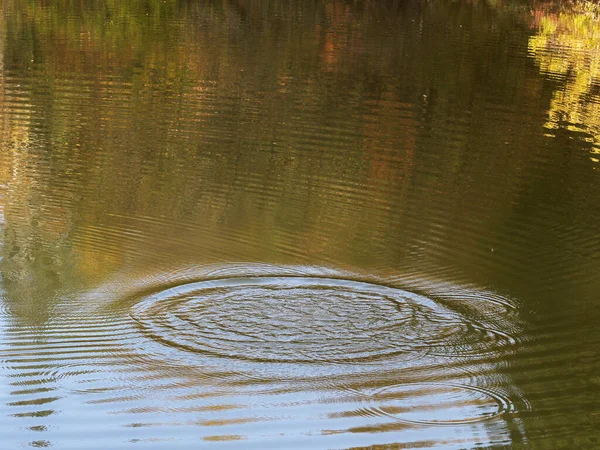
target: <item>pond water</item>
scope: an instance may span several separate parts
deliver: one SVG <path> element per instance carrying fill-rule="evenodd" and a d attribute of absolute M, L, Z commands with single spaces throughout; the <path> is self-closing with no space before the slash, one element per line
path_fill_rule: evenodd
<path fill-rule="evenodd" d="M 501 1 L 245 0 L 3 0 L 0 29 L 0 448 L 51 447 L 60 449 L 295 448 L 600 448 L 600 7 L 584 2 Z"/>

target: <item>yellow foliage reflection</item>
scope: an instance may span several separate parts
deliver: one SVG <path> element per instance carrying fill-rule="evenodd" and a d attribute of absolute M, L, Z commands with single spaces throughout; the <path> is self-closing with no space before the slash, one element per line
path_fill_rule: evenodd
<path fill-rule="evenodd" d="M 562 5 L 559 11 L 548 10 L 542 7 L 534 10 L 535 22 L 539 32 L 529 40 L 529 52 L 534 58 L 542 73 L 562 83 L 553 94 L 545 126 L 549 136 L 554 136 L 555 130 L 564 129 L 576 133 L 577 138 L 590 143 L 591 161 L 599 163 L 600 146 L 600 6 L 590 2 L 575 2 Z"/>

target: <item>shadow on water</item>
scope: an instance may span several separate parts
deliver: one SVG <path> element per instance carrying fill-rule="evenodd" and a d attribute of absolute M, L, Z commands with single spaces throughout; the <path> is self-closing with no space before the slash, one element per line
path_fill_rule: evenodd
<path fill-rule="evenodd" d="M 581 447 L 595 443 L 598 406 L 597 314 L 598 180 L 595 73 L 595 53 L 576 50 L 583 31 L 569 25 L 582 22 L 586 36 L 595 36 L 591 9 L 568 14 L 538 2 L 227 2 L 133 1 L 129 2 L 5 1 L 2 20 L 0 201 L 2 208 L 2 296 L 0 306 L 0 407 L 9 431 L 0 438 L 5 444 L 79 448 L 83 432 L 99 449 L 135 444 L 166 448 L 218 441 L 246 447 L 341 447 L 386 445 L 455 448 L 514 446 L 557 449 L 564 440 Z"/>

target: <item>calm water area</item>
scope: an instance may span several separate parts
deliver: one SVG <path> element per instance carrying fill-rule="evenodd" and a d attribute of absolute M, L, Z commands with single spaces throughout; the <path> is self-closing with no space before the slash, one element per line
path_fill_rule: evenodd
<path fill-rule="evenodd" d="M 47 446 L 58 449 L 343 449 L 593 449 L 600 446 L 600 5 L 583 1 L 453 0 L 1 0 L 0 17 L 0 450 Z"/>

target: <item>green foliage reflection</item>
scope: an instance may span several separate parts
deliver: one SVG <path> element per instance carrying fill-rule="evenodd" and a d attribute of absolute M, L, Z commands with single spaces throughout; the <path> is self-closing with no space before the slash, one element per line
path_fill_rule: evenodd
<path fill-rule="evenodd" d="M 562 128 L 575 133 L 580 139 L 591 144 L 591 161 L 600 163 L 600 101 L 598 97 L 600 90 L 600 6 L 591 1 L 564 2 L 557 10 L 543 5 L 535 10 L 536 25 L 540 28 L 538 33 L 529 39 L 529 48 L 542 73 L 558 80 L 563 85 L 555 90 L 549 108 L 548 119 L 545 125 L 551 137 L 556 130 Z"/>

